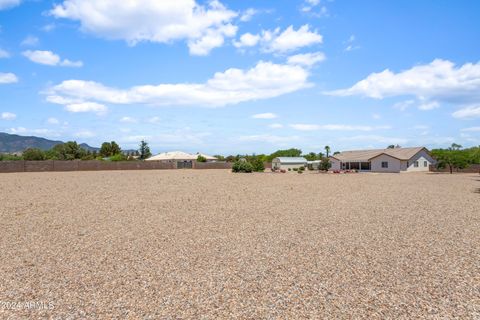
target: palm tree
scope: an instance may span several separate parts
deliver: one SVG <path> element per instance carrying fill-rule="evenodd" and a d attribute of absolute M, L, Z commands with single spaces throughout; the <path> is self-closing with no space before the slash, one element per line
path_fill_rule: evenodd
<path fill-rule="evenodd" d="M 327 145 L 328 146 L 325 146 L 326 156 L 328 159 L 330 151 L 330 147 Z"/>

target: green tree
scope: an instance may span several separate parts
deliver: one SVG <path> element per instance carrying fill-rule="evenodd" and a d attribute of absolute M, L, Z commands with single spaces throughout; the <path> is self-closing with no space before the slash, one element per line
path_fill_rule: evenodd
<path fill-rule="evenodd" d="M 140 143 L 139 149 L 138 151 L 140 160 L 144 160 L 148 158 L 152 155 L 149 147 L 147 142 L 144 140 L 143 139 Z"/>
<path fill-rule="evenodd" d="M 442 149 L 432 150 L 432 155 L 436 158 L 437 162 L 437 168 L 449 168 L 449 172 L 452 174 L 455 169 L 462 169 L 468 167 L 469 163 L 468 158 L 468 154 L 464 151 L 452 146 L 452 147 L 446 150 Z"/>
<path fill-rule="evenodd" d="M 330 151 L 330 147 L 327 145 L 328 146 L 324 146 L 326 147 L 324 148 L 326 152 L 326 158 L 330 157 L 329 156 Z"/>
<path fill-rule="evenodd" d="M 268 161 L 270 161 L 275 158 L 278 157 L 300 157 L 302 153 L 303 152 L 299 149 L 292 148 L 290 149 L 282 150 L 278 150 L 268 156 Z"/>
<path fill-rule="evenodd" d="M 319 170 L 324 171 L 328 171 L 331 167 L 332 165 L 330 159 L 326 157 L 325 157 L 321 159 L 321 162 L 319 166 Z"/>
<path fill-rule="evenodd" d="M 25 150 L 24 150 L 22 154 L 24 160 L 31 161 L 35 161 L 45 160 L 46 158 L 45 152 L 37 148 L 29 148 Z"/>
<path fill-rule="evenodd" d="M 197 157 L 196 161 L 199 162 L 203 162 L 201 163 L 207 162 L 207 161 L 206 157 L 205 157 L 200 154 L 197 156 Z"/>
<path fill-rule="evenodd" d="M 122 153 L 122 151 L 120 147 L 115 141 L 110 141 L 112 142 L 106 142 L 102 143 L 100 150 L 100 155 L 103 157 L 109 157 Z"/>
<path fill-rule="evenodd" d="M 85 156 L 86 150 L 82 148 L 74 141 L 70 141 L 65 143 L 56 145 L 52 149 L 48 154 L 52 158 L 60 160 L 71 160 L 80 159 Z"/>

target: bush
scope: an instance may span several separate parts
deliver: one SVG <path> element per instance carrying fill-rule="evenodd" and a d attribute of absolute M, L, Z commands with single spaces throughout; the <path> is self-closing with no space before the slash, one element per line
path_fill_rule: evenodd
<path fill-rule="evenodd" d="M 299 171 L 304 171 L 305 169 L 305 167 L 301 167 L 300 166 Z"/>
<path fill-rule="evenodd" d="M 45 160 L 46 158 L 45 153 L 41 150 L 37 148 L 29 148 L 25 150 L 22 155 L 24 159 L 25 160 L 30 161 L 34 161 Z"/>
<path fill-rule="evenodd" d="M 319 170 L 324 171 L 328 171 L 331 167 L 332 165 L 329 159 L 327 158 L 323 158 L 319 166 Z"/>
<path fill-rule="evenodd" d="M 291 168 L 288 168 L 288 171 L 291 171 Z"/>
<path fill-rule="evenodd" d="M 303 170 L 298 170 L 297 173 L 302 174 L 303 172 Z"/>
<path fill-rule="evenodd" d="M 264 172 L 265 169 L 263 161 L 259 158 L 252 160 L 253 171 L 258 172 Z"/>
<path fill-rule="evenodd" d="M 293 171 L 298 171 L 298 168 L 293 168 Z"/>
<path fill-rule="evenodd" d="M 121 154 L 116 154 L 110 157 L 109 160 L 112 161 L 126 161 L 127 159 L 127 157 L 123 154 L 119 153 Z"/>
<path fill-rule="evenodd" d="M 246 161 L 235 161 L 232 167 L 232 172 L 234 172 L 239 173 L 237 172 L 249 173 L 253 172 L 253 165 Z"/>

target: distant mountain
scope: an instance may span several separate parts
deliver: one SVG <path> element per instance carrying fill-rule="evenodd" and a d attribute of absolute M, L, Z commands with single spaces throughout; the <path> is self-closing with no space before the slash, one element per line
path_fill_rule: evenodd
<path fill-rule="evenodd" d="M 0 153 L 10 153 L 21 152 L 28 148 L 37 148 L 42 150 L 46 150 L 50 149 L 56 145 L 64 143 L 63 141 L 59 141 L 51 140 L 39 137 L 31 136 L 21 136 L 13 134 L 4 133 L 0 132 Z M 98 151 L 99 148 L 92 147 L 87 144 L 83 143 L 79 145 L 86 150 L 94 151 Z"/>

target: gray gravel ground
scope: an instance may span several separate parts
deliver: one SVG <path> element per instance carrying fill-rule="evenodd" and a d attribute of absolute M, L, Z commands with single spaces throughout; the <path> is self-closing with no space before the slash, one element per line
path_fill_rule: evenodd
<path fill-rule="evenodd" d="M 480 319 L 480 194 L 474 192 L 480 185 L 480 176 L 472 174 L 359 174 L 341 175 L 310 173 L 302 174 L 234 174 L 222 170 L 83 172 L 59 173 L 20 173 L 0 175 L 0 318 L 109 319 L 113 318 L 150 319 L 298 319 L 302 318 L 379 319 Z"/>

